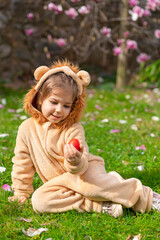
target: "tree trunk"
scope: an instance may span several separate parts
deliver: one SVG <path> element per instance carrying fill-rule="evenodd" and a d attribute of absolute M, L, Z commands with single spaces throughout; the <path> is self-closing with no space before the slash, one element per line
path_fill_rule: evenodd
<path fill-rule="evenodd" d="M 127 82 L 127 73 L 126 75 L 127 69 L 127 56 L 125 52 L 125 43 L 122 43 L 121 47 L 122 51 L 122 53 L 118 56 L 117 71 L 116 88 L 122 88 L 126 86 Z M 120 25 L 120 37 L 123 38 L 124 38 L 124 33 L 126 32 L 127 28 L 126 29 L 127 24 L 128 12 L 128 0 L 122 0 L 120 16 L 121 20 L 122 18 Z"/>

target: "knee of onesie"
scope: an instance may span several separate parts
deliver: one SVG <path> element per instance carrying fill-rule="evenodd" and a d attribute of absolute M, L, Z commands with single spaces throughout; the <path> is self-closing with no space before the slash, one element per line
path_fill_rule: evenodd
<path fill-rule="evenodd" d="M 33 210 L 37 213 L 43 213 L 44 211 L 44 207 L 42 195 L 41 197 L 37 189 L 33 194 L 31 199 Z"/>

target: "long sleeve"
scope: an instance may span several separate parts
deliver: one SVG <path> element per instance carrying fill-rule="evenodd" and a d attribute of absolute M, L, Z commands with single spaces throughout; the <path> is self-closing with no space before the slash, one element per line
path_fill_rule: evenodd
<path fill-rule="evenodd" d="M 87 170 L 88 166 L 88 147 L 86 143 L 85 138 L 83 127 L 79 124 L 74 124 L 67 132 L 65 138 L 66 136 L 66 143 L 68 143 L 71 139 L 75 139 L 75 138 L 79 140 L 80 144 L 81 145 L 83 146 L 81 159 L 80 160 L 77 165 L 73 165 L 69 163 L 65 158 L 64 161 L 64 165 L 67 171 L 73 174 L 77 174 L 80 175 L 84 173 Z"/>
<path fill-rule="evenodd" d="M 12 173 L 12 188 L 14 191 L 14 195 L 19 196 L 24 196 L 29 197 L 30 195 L 33 191 L 33 185 L 32 187 L 33 178 L 35 171 L 32 160 L 31 160 L 27 145 L 25 141 L 25 131 L 27 131 L 27 129 L 23 129 L 22 125 L 21 127 L 20 125 L 18 132 L 16 143 L 15 152 L 14 150 L 15 155 L 12 160 L 13 164 L 14 162 Z"/>

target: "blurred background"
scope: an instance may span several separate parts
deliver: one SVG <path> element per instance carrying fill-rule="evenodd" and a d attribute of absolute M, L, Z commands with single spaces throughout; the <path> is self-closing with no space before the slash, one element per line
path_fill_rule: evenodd
<path fill-rule="evenodd" d="M 17 87 L 29 84 L 33 81 L 33 73 L 36 67 L 43 65 L 51 65 L 54 60 L 66 58 L 78 64 L 85 69 L 91 74 L 93 84 L 98 84 L 113 83 L 115 87 L 122 88 L 129 85 L 143 87 L 148 86 L 153 88 L 159 86 L 160 82 L 160 0 L 68 0 L 54 1 L 40 0 L 0 0 L 0 82 L 8 86 Z"/>

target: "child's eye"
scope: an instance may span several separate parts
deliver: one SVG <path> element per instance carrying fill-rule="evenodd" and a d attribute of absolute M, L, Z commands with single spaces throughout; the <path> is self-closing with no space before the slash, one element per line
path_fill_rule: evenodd
<path fill-rule="evenodd" d="M 66 105 L 63 106 L 66 108 L 70 108 L 70 106 Z"/>
<path fill-rule="evenodd" d="M 55 105 L 56 104 L 58 103 L 54 101 L 51 101 L 51 103 Z"/>

